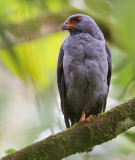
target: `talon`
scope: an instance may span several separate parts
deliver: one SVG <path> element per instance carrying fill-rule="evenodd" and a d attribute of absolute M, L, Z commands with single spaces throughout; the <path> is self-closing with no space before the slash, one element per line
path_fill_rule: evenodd
<path fill-rule="evenodd" d="M 88 119 L 87 117 L 86 120 L 89 124 L 91 119 L 92 120 L 93 120 L 95 116 L 96 115 L 89 115 Z"/>
<path fill-rule="evenodd" d="M 87 122 L 90 123 L 90 119 L 88 119 Z"/>
<path fill-rule="evenodd" d="M 81 123 L 85 121 L 86 120 L 81 118 L 79 121 L 79 123 Z"/>

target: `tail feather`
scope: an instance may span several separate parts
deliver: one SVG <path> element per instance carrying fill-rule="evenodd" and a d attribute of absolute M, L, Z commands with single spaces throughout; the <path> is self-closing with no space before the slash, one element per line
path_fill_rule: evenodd
<path fill-rule="evenodd" d="M 70 128 L 69 118 L 68 118 L 64 116 L 65 122 L 67 128 Z"/>

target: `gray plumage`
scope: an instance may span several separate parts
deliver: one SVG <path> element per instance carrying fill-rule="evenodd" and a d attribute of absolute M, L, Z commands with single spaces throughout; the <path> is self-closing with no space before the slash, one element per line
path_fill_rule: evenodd
<path fill-rule="evenodd" d="M 69 119 L 72 126 L 76 122 L 78 122 L 81 117 L 82 111 L 86 112 L 86 116 L 90 115 L 97 115 L 101 112 L 105 110 L 106 104 L 106 100 L 108 93 L 110 83 L 111 73 L 111 55 L 107 44 L 104 39 L 104 37 L 101 31 L 95 22 L 92 18 L 86 15 L 81 14 L 77 14 L 69 17 L 66 22 L 62 25 L 62 29 L 66 29 L 69 30 L 70 34 L 63 43 L 59 55 L 57 69 L 57 77 L 58 87 L 60 95 L 61 101 L 61 106 L 65 119 L 66 127 L 70 127 Z M 72 27 L 69 25 L 74 25 Z"/>

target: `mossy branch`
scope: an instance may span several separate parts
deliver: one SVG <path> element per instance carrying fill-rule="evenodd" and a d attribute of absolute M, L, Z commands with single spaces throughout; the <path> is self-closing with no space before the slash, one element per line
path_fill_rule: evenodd
<path fill-rule="evenodd" d="M 73 127 L 66 130 L 62 132 L 52 135 L 45 139 L 39 142 L 33 144 L 16 152 L 1 158 L 1 160 L 50 160 L 54 159 L 55 160 L 59 160 L 70 155 L 74 154 L 78 152 L 83 152 L 88 151 L 95 146 L 101 144 L 110 140 L 114 138 L 123 132 L 134 126 L 135 126 L 135 97 L 127 102 L 119 105 L 112 109 L 99 115 L 90 122 L 90 124 L 85 123 L 81 124 L 74 125 Z"/>

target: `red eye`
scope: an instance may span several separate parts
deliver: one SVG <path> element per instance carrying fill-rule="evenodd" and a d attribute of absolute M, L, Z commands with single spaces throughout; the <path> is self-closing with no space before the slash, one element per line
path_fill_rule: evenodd
<path fill-rule="evenodd" d="M 77 23 L 81 21 L 81 18 L 77 17 L 75 17 L 75 22 L 77 22 Z"/>

